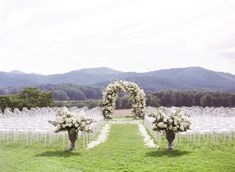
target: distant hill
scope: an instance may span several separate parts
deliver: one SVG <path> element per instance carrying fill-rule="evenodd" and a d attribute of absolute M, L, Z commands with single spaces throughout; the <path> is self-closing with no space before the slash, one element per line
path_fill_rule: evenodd
<path fill-rule="evenodd" d="M 190 67 L 188 68 L 181 68 L 171 69 L 161 70 L 150 72 L 145 73 L 144 76 L 148 76 L 156 79 L 158 78 L 164 79 L 166 81 L 170 81 L 170 83 L 166 83 L 162 85 L 162 89 L 167 86 L 171 89 L 178 89 L 182 90 L 187 89 L 196 89 L 215 90 L 219 90 L 224 91 L 235 90 L 235 75 L 232 75 L 227 73 L 217 72 L 209 70 L 199 67 Z M 159 81 L 155 80 L 154 82 L 158 82 Z M 161 81 L 158 83 L 162 83 Z M 171 86 L 170 84 L 174 84 Z"/>
<path fill-rule="evenodd" d="M 10 71 L 9 73 L 14 74 L 25 74 L 25 73 L 18 70 L 12 70 L 14 71 Z"/>
<path fill-rule="evenodd" d="M 76 71 L 72 71 L 75 72 L 87 74 L 96 75 L 115 75 L 123 73 L 124 72 L 114 70 L 106 67 L 102 67 L 98 68 L 89 68 L 83 69 Z"/>
<path fill-rule="evenodd" d="M 170 90 L 190 90 L 197 89 L 201 90 L 222 91 L 235 91 L 235 75 L 230 74 L 226 73 L 212 71 L 199 67 L 189 67 L 187 68 L 180 68 L 160 70 L 150 72 L 142 73 L 123 73 L 115 77 L 115 79 L 124 79 L 135 82 L 145 89 L 149 91 Z M 95 86 L 99 87 L 103 87 L 109 83 L 107 82 L 95 84 Z"/>
<path fill-rule="evenodd" d="M 48 84 L 60 84 L 67 83 L 79 85 L 83 86 L 88 85 L 92 87 L 100 88 L 104 88 L 109 82 L 114 80 L 123 79 L 136 82 L 143 88 L 148 91 L 171 90 L 190 90 L 194 89 L 207 90 L 230 91 L 235 91 L 235 75 L 219 72 L 209 70 L 199 67 L 178 68 L 172 69 L 159 70 L 148 72 L 143 73 L 129 72 L 123 72 L 114 70 L 109 68 L 104 67 L 102 68 L 92 68 L 77 70 L 62 74 L 47 75 L 33 74 L 29 74 L 18 71 L 8 72 L 0 72 L 0 88 L 12 87 L 13 88 L 20 88 L 30 86 L 36 86 Z"/>

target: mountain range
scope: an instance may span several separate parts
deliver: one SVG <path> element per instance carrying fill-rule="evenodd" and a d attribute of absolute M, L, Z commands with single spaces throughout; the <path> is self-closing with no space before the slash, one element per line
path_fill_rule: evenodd
<path fill-rule="evenodd" d="M 48 84 L 52 84 L 54 85 L 58 84 L 67 83 L 79 85 L 84 86 L 84 85 L 99 88 L 103 88 L 111 81 L 123 79 L 135 82 L 145 89 L 149 91 L 170 90 L 187 90 L 198 89 L 202 90 L 235 91 L 235 75 L 227 73 L 219 72 L 212 71 L 204 68 L 199 67 L 195 67 L 179 68 L 159 70 L 148 72 L 141 73 L 133 72 L 123 72 L 115 70 L 105 67 L 99 68 L 90 68 L 72 71 L 67 73 L 61 74 L 45 75 L 30 73 L 30 74 L 19 71 L 5 72 L 0 72 L 0 88 L 12 87 L 13 88 L 21 88 L 31 86 L 36 86 Z"/>

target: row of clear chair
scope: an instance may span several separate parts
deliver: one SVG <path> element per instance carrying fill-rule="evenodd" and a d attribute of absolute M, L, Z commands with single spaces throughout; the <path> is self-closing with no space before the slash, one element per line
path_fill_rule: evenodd
<path fill-rule="evenodd" d="M 187 131 L 187 132 L 177 134 L 177 137 L 182 138 L 180 137 L 185 137 L 190 141 L 196 144 L 200 143 L 203 139 L 203 138 L 207 140 L 212 143 L 224 142 L 229 143 L 235 138 L 235 113 L 234 115 L 235 109 L 233 108 L 230 109 L 226 108 L 205 108 L 203 111 L 203 108 L 199 107 L 184 107 L 180 108 L 173 107 L 169 108 L 163 108 L 167 111 L 173 112 L 177 110 L 181 110 L 185 112 L 190 115 L 190 119 L 192 124 L 192 129 Z M 154 119 L 146 115 L 144 120 L 144 124 L 146 128 L 147 128 L 149 132 L 157 142 L 160 142 L 161 135 L 157 132 L 153 131 L 153 126 L 152 124 Z M 147 107 L 147 114 L 155 113 L 159 109 L 158 108 Z M 227 112 L 231 113 L 227 116 L 226 114 Z"/>
<path fill-rule="evenodd" d="M 45 108 L 33 108 L 29 110 L 25 108 L 21 111 L 14 110 L 12 113 L 8 108 L 4 114 L 0 115 L 0 141 L 8 143 L 16 143 L 23 140 L 27 144 L 31 144 L 36 142 L 39 140 L 44 139 L 47 144 L 55 143 L 55 140 L 63 140 L 63 144 L 65 141 L 68 134 L 64 132 L 58 133 L 54 133 L 54 127 L 47 122 L 50 120 L 54 120 L 56 115 L 57 111 L 63 109 L 58 107 L 52 108 L 47 107 Z M 95 122 L 91 126 L 93 132 L 88 134 L 83 133 L 79 133 L 79 137 L 83 138 L 84 145 L 85 144 L 95 138 L 99 131 L 103 126 L 105 122 L 104 118 L 102 114 L 101 108 L 88 109 L 87 107 L 81 108 L 74 107 L 67 109 L 77 115 L 83 110 L 88 118 L 92 118 Z"/>

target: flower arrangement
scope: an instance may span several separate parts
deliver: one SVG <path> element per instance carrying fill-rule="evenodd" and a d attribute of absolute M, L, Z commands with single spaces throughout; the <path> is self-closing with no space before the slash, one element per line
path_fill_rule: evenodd
<path fill-rule="evenodd" d="M 174 112 L 174 111 L 168 113 L 163 109 L 159 109 L 156 114 L 153 114 L 153 113 L 148 116 L 152 116 L 150 117 L 154 118 L 153 125 L 153 130 L 161 132 L 165 134 L 166 134 L 166 138 L 168 141 L 168 149 L 173 149 L 173 141 L 175 138 L 175 133 L 181 132 L 185 132 L 190 129 L 191 129 L 191 123 L 188 115 L 179 110 Z"/>
<path fill-rule="evenodd" d="M 85 117 L 85 112 L 83 111 L 80 112 L 78 116 L 77 116 L 73 113 L 72 113 L 67 110 L 63 110 L 57 112 L 55 121 L 50 120 L 49 123 L 56 127 L 56 128 L 55 132 L 66 131 L 68 132 L 69 139 L 71 143 L 70 148 L 70 150 L 74 150 L 75 148 L 75 143 L 77 139 L 78 133 L 79 131 L 84 132 L 91 132 L 90 126 L 94 121 Z"/>
<path fill-rule="evenodd" d="M 73 113 L 70 112 L 66 110 L 62 110 L 64 111 L 59 111 L 57 112 L 55 121 L 51 121 L 50 119 L 49 123 L 55 126 L 56 128 L 55 132 L 66 131 L 73 129 L 79 131 L 85 132 L 89 132 L 91 131 L 89 127 L 89 125 L 94 121 L 91 119 L 87 119 L 85 116 L 85 112 L 83 111 L 82 110 L 78 116 L 78 117 Z"/>
<path fill-rule="evenodd" d="M 103 110 L 103 114 L 106 119 L 110 119 L 115 109 L 115 103 L 119 92 L 126 92 L 130 93 L 130 99 L 132 102 L 132 112 L 135 116 L 137 118 L 143 118 L 144 116 L 146 104 L 145 94 L 143 90 L 139 88 L 137 84 L 127 81 L 120 80 L 112 83 L 108 85 L 106 89 L 103 93 L 103 100 L 102 104 Z"/>
<path fill-rule="evenodd" d="M 150 116 L 154 118 L 153 125 L 154 126 L 153 130 L 161 132 L 170 131 L 177 133 L 178 132 L 184 132 L 190 129 L 191 123 L 189 119 L 189 116 L 181 111 L 172 112 L 171 114 L 167 114 L 165 110 L 161 109 L 162 110 L 158 110 L 156 114 L 150 114 Z"/>

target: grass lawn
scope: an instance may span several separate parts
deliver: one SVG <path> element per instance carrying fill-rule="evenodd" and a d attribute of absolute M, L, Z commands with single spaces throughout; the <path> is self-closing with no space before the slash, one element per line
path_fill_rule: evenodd
<path fill-rule="evenodd" d="M 112 127 L 109 138 L 106 142 L 90 150 L 84 148 L 71 153 L 63 150 L 64 148 L 57 146 L 45 146 L 42 144 L 37 144 L 30 146 L 26 146 L 22 144 L 11 145 L 7 145 L 0 143 L 0 171 L 5 172 L 18 171 L 16 172 L 39 171 L 59 171 L 57 172 L 66 171 L 89 171 L 93 172 L 106 171 L 131 171 L 149 172 L 162 171 L 160 172 L 169 171 L 218 171 L 228 171 L 235 172 L 235 141 L 229 145 L 224 144 L 216 145 L 202 144 L 201 146 L 197 145 L 191 145 L 183 140 L 181 145 L 176 148 L 173 152 L 169 152 L 165 151 L 166 143 L 165 141 L 159 149 L 145 148 L 142 137 L 138 133 L 137 125 L 115 124 Z"/>

